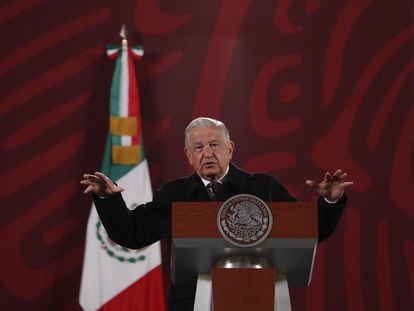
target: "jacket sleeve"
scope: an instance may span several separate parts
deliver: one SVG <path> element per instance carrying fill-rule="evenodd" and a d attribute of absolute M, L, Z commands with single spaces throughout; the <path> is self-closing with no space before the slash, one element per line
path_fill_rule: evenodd
<path fill-rule="evenodd" d="M 160 203 L 151 202 L 137 206 L 134 210 L 129 210 L 124 201 L 121 194 L 116 194 L 107 198 L 100 198 L 95 195 L 93 197 L 96 208 L 101 221 L 111 239 L 119 245 L 132 249 L 138 249 L 149 245 L 164 237 L 166 233 L 164 231 L 164 224 L 168 219 L 168 210 Z"/>
<path fill-rule="evenodd" d="M 328 203 L 323 197 L 319 197 L 317 202 L 318 206 L 318 243 L 323 241 L 333 234 L 336 228 L 341 216 L 342 212 L 347 201 L 345 193 L 336 203 Z"/>
<path fill-rule="evenodd" d="M 325 240 L 333 234 L 336 228 L 341 216 L 342 212 L 347 201 L 345 193 L 336 203 L 328 203 L 324 198 L 320 196 L 317 201 L 318 213 L 318 242 L 321 242 Z M 291 202 L 298 201 L 291 196 L 288 192 L 279 182 L 273 181 L 272 186 L 272 201 Z"/>

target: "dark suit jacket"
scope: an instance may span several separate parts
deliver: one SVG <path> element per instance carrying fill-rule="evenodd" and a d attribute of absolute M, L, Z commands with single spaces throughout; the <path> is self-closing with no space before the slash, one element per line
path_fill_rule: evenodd
<path fill-rule="evenodd" d="M 204 185 L 196 173 L 191 175 L 168 182 L 155 192 L 152 202 L 139 206 L 133 211 L 128 211 L 120 193 L 104 200 L 94 196 L 94 201 L 100 218 L 111 239 L 117 243 L 128 248 L 137 249 L 164 238 L 171 244 L 171 202 L 211 201 Z M 216 196 L 216 201 L 224 201 L 237 194 L 249 194 L 257 196 L 265 202 L 289 202 L 296 201 L 281 184 L 268 175 L 260 174 L 249 174 L 230 164 L 229 170 Z M 324 240 L 332 234 L 339 220 L 347 198 L 343 196 L 336 204 L 328 204 L 321 196 L 318 200 L 318 219 L 319 241 Z M 172 288 L 170 300 L 178 300 L 194 296 L 195 288 L 185 289 Z M 177 310 L 184 310 L 184 307 L 177 307 Z"/>

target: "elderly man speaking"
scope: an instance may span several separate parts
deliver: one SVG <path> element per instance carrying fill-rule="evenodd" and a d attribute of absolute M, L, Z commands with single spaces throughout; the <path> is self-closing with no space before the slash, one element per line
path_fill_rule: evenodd
<path fill-rule="evenodd" d="M 142 205 L 131 211 L 126 206 L 121 194 L 123 190 L 122 185 L 116 185 L 107 177 L 103 173 L 85 174 L 81 184 L 86 186 L 84 193 L 92 192 L 95 205 L 100 218 L 111 239 L 117 243 L 128 248 L 135 249 L 141 248 L 164 238 L 171 244 L 171 202 L 224 201 L 235 195 L 242 194 L 250 194 L 258 197 L 266 202 L 291 202 L 296 201 L 281 184 L 268 175 L 257 173 L 248 173 L 235 166 L 231 161 L 235 145 L 230 139 L 229 132 L 223 122 L 210 118 L 202 117 L 191 121 L 185 130 L 185 154 L 194 171 L 191 175 L 168 182 L 155 192 L 152 201 Z M 320 196 L 317 202 L 318 206 L 318 231 L 319 243 L 329 237 L 334 231 L 346 202 L 345 189 L 354 183 L 346 180 L 347 174 L 338 169 L 332 174 L 327 172 L 320 183 L 307 179 L 306 184 L 316 190 Z M 169 302 L 170 310 L 192 310 L 194 302 L 195 284 L 192 288 L 171 287 Z"/>

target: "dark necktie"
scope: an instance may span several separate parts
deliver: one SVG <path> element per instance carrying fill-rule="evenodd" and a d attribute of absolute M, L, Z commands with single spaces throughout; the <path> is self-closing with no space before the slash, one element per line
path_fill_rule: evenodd
<path fill-rule="evenodd" d="M 220 183 L 216 181 L 212 181 L 214 182 L 210 182 L 207 186 L 207 191 L 211 199 L 214 200 L 216 196 Z"/>

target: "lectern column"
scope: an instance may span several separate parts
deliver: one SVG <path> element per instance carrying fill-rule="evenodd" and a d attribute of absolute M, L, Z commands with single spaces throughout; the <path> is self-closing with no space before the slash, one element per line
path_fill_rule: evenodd
<path fill-rule="evenodd" d="M 211 272 L 212 276 L 213 298 L 214 311 L 249 311 L 254 310 L 273 311 L 275 303 L 274 300 L 276 273 L 274 268 L 264 268 L 260 269 L 248 268 L 236 268 L 232 269 L 224 268 L 213 268 Z"/>

